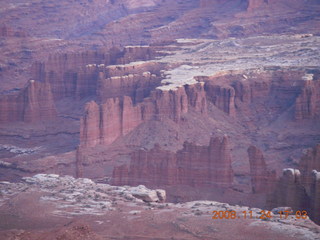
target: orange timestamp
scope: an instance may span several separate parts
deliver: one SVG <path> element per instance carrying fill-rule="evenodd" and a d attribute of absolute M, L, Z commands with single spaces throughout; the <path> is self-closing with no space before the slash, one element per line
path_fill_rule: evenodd
<path fill-rule="evenodd" d="M 212 219 L 256 219 L 267 220 L 272 218 L 276 216 L 270 211 L 262 210 L 257 214 L 252 212 L 254 211 L 244 211 L 240 212 L 232 211 L 225 210 L 227 211 L 212 211 L 213 214 Z M 307 211 L 297 211 L 295 212 L 287 210 L 283 210 L 285 211 L 279 211 L 277 215 L 281 219 L 295 218 L 296 219 L 307 219 L 308 217 Z"/>

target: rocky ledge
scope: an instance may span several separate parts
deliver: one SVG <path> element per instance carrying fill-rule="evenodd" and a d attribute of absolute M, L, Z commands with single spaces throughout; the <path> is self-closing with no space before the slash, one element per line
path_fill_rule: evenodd
<path fill-rule="evenodd" d="M 171 239 L 196 239 L 233 239 L 237 236 L 241 239 L 256 239 L 257 234 L 263 239 L 319 239 L 320 228 L 307 218 L 306 219 L 298 218 L 294 215 L 290 215 L 286 218 L 278 213 L 282 209 L 286 210 L 289 208 L 281 208 L 268 212 L 268 217 L 263 217 L 263 210 L 259 209 L 210 201 L 197 201 L 177 204 L 165 203 L 165 190 L 151 190 L 141 185 L 137 187 L 122 186 L 118 187 L 105 184 L 96 183 L 89 179 L 82 178 L 76 179 L 69 176 L 61 176 L 53 174 L 38 174 L 32 177 L 25 177 L 20 183 L 0 182 L 0 235 L 0 239 L 47 239 Z M 215 219 L 215 213 L 220 211 L 224 213 L 232 211 L 236 213 L 236 219 Z M 244 218 L 244 212 L 248 214 Z"/>

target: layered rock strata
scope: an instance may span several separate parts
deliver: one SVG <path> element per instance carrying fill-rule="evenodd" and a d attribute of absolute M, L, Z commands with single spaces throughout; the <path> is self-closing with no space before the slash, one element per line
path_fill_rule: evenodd
<path fill-rule="evenodd" d="M 127 134 L 140 124 L 151 119 L 158 119 L 160 120 L 164 118 L 170 119 L 176 122 L 180 121 L 183 114 L 188 112 L 190 108 L 201 114 L 206 114 L 207 110 L 205 93 L 203 83 L 183 86 L 176 90 L 165 91 L 157 90 L 152 91 L 149 97 L 142 102 L 135 105 L 130 97 L 126 96 L 119 98 L 107 98 L 104 103 L 100 104 L 93 102 L 88 103 L 85 108 L 85 116 L 81 119 L 80 140 L 82 146 L 94 146 L 98 144 L 109 144 L 116 140 L 119 137 Z"/>
<path fill-rule="evenodd" d="M 313 148 L 308 149 L 306 153 L 301 159 L 299 163 L 299 167 L 298 167 L 302 174 L 302 181 L 305 186 L 310 186 L 312 179 L 311 173 L 313 170 L 320 171 L 320 143 Z"/>
<path fill-rule="evenodd" d="M 252 188 L 252 192 L 255 193 L 266 193 L 271 191 L 276 180 L 276 173 L 277 172 L 268 170 L 264 157 L 260 149 L 259 149 L 254 146 L 250 146 L 247 151 L 249 156 L 250 170 Z"/>
<path fill-rule="evenodd" d="M 305 210 L 309 210 L 310 205 L 310 201 L 306 191 L 304 187 L 301 182 L 301 174 L 299 170 L 295 169 L 288 168 L 283 170 L 283 174 L 279 181 L 273 196 L 271 206 L 290 206 L 294 211 L 301 210 L 299 211 Z"/>
<path fill-rule="evenodd" d="M 307 152 L 302 158 L 299 165 L 299 169 L 283 169 L 283 175 L 280 179 L 274 193 L 271 198 L 271 206 L 288 206 L 292 207 L 294 211 L 300 211 L 304 210 L 308 212 L 308 216 L 317 223 L 320 223 L 319 213 L 320 207 L 320 190 L 319 159 L 319 144 L 312 149 L 309 149 Z"/>
<path fill-rule="evenodd" d="M 310 215 L 313 220 L 317 223 L 320 224 L 320 213 L 319 215 L 320 209 L 320 172 L 313 170 L 312 173 L 311 191 L 310 194 L 311 202 L 310 200 L 311 210 Z"/>
<path fill-rule="evenodd" d="M 149 96 L 151 91 L 157 87 L 160 83 L 160 78 L 156 75 L 148 71 L 138 74 L 134 74 L 130 73 L 126 75 L 127 74 L 121 74 L 117 76 L 105 78 L 106 74 L 101 71 L 98 82 L 97 93 L 100 102 L 105 102 L 108 98 L 112 98 L 124 96 L 130 96 L 134 102 L 141 102 L 145 98 Z"/>
<path fill-rule="evenodd" d="M 127 47 L 122 50 L 116 48 L 112 48 L 105 52 L 88 51 L 80 53 L 70 53 L 50 55 L 48 60 L 45 62 L 38 62 L 34 63 L 31 70 L 34 79 L 40 81 L 46 81 L 50 83 L 52 87 L 52 91 L 55 99 L 59 99 L 62 97 L 70 97 L 83 98 L 87 96 L 95 95 L 97 89 L 97 85 L 99 77 L 99 72 L 105 73 L 107 77 L 126 75 L 123 69 L 119 69 L 116 64 L 127 64 L 133 61 L 144 61 L 149 60 L 155 56 L 155 52 L 152 48 L 145 46 L 133 46 L 131 47 Z M 141 73 L 148 71 L 141 68 Z M 147 68 L 150 68 L 150 64 L 146 62 Z M 116 65 L 109 68 L 110 65 Z M 112 72 L 116 70 L 116 74 Z M 127 74 L 133 73 L 129 71 Z"/>
<path fill-rule="evenodd" d="M 306 119 L 318 119 L 320 115 L 320 80 L 313 80 L 313 77 L 311 73 L 309 77 L 309 78 L 311 78 L 306 80 L 304 86 L 301 91 L 301 93 L 296 100 L 295 105 L 295 117 L 297 120 Z M 307 75 L 306 78 L 308 77 Z"/>
<path fill-rule="evenodd" d="M 235 116 L 235 90 L 234 88 L 230 86 L 226 86 L 214 85 L 214 84 L 210 82 L 206 84 L 206 92 L 209 100 L 213 102 L 213 104 L 226 113 L 231 116 Z"/>
<path fill-rule="evenodd" d="M 53 120 L 57 115 L 56 109 L 54 103 L 50 85 L 48 82 L 39 82 L 32 80 L 30 80 L 26 87 L 17 93 L 2 96 L 0 99 L 0 122 L 5 123 L 15 122 L 19 121 L 28 122 L 35 122 L 45 120 Z"/>
<path fill-rule="evenodd" d="M 132 154 L 130 165 L 122 165 L 114 169 L 112 181 L 114 185 L 135 185 L 144 184 L 148 186 L 161 186 L 186 185 L 194 187 L 208 187 L 212 186 L 219 187 L 230 187 L 233 181 L 233 171 L 231 165 L 231 161 L 230 150 L 227 136 L 221 138 L 217 137 L 211 138 L 209 146 L 199 146 L 189 143 L 185 143 L 183 149 L 175 153 L 163 150 L 157 145 L 149 151 L 143 150 L 138 150 Z"/>

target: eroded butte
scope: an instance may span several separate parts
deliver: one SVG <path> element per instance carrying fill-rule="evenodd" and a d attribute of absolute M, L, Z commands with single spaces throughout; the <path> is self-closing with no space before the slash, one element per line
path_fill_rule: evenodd
<path fill-rule="evenodd" d="M 285 1 L 241 0 L 191 1 L 125 0 L 103 1 L 39 1 L 27 3 L 4 1 L 1 7 L 0 34 L 0 182 L 0 235 L 7 239 L 143 239 L 232 239 L 236 236 L 243 239 L 319 239 L 319 227 L 311 221 L 320 224 L 320 68 L 319 3 L 315 1 L 292 1 L 289 6 Z M 253 211 L 253 219 L 212 219 L 212 211 L 233 211 L 240 213 Z M 278 209 L 290 209 L 293 213 L 305 211 L 309 214 L 305 219 L 294 214 L 284 220 Z M 260 219 L 261 211 L 272 211 L 272 217 Z"/>

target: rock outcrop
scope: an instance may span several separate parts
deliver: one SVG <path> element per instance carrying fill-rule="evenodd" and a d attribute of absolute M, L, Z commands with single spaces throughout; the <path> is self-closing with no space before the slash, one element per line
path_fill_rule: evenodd
<path fill-rule="evenodd" d="M 145 61 L 153 59 L 156 55 L 156 53 L 153 48 L 152 48 L 148 46 L 125 46 L 123 50 L 119 56 L 119 57 L 117 60 L 117 64 L 125 64 L 136 61 Z"/>
<path fill-rule="evenodd" d="M 313 170 L 312 173 L 311 191 L 310 194 L 311 204 L 310 202 L 311 208 L 311 210 L 310 215 L 312 219 L 313 220 L 317 223 L 320 224 L 320 213 L 319 215 L 320 209 L 320 172 Z"/>
<path fill-rule="evenodd" d="M 283 174 L 279 181 L 272 198 L 271 203 L 270 203 L 272 207 L 287 206 L 291 207 L 295 211 L 300 211 L 304 210 L 308 211 L 310 206 L 310 201 L 306 191 L 304 187 L 301 182 L 301 174 L 299 170 L 295 169 L 288 168 L 283 170 Z"/>
<path fill-rule="evenodd" d="M 180 121 L 183 114 L 188 112 L 190 108 L 201 114 L 206 114 L 207 108 L 206 101 L 206 97 L 203 84 L 200 83 L 192 85 L 188 85 L 181 87 L 176 90 L 165 91 L 159 90 L 155 90 L 150 93 L 150 97 L 144 99 L 144 101 L 136 104 L 135 105 L 130 97 L 126 96 L 119 98 L 109 98 L 105 100 L 105 102 L 99 105 L 95 102 L 91 102 L 86 105 L 85 114 L 81 121 L 80 136 L 80 143 L 84 146 L 94 146 L 98 144 L 109 144 L 116 140 L 119 137 L 127 134 L 140 124 L 151 119 L 170 119 L 176 122 Z"/>
<path fill-rule="evenodd" d="M 82 146 L 93 146 L 99 144 L 110 144 L 119 137 L 124 135 L 128 133 L 140 124 L 144 119 L 142 106 L 134 106 L 130 97 L 124 97 L 122 98 L 110 98 L 104 103 L 100 105 L 93 101 L 86 104 L 84 117 L 81 120 L 80 138 L 80 142 Z"/>
<path fill-rule="evenodd" d="M 0 200 L 0 208 L 1 216 L 11 216 L 10 222 L 20 222 L 19 231 L 15 226 L 8 225 L 8 221 L 1 221 L 0 229 L 1 239 L 15 239 L 34 240 L 38 239 L 57 240 L 101 240 L 112 234 L 114 239 L 142 239 L 136 236 L 144 236 L 144 239 L 182 239 L 186 240 L 203 239 L 212 239 L 213 233 L 217 239 L 225 239 L 227 235 L 241 239 L 256 240 L 258 235 L 260 240 L 269 240 L 272 234 L 272 239 L 311 240 L 318 239 L 320 227 L 308 219 L 298 219 L 284 218 L 284 214 L 280 215 L 279 211 L 291 210 L 288 208 L 278 208 L 270 218 L 263 218 L 262 209 L 236 205 L 231 205 L 227 203 L 214 201 L 190 201 L 181 203 L 159 202 L 160 198 L 157 199 L 155 192 L 166 192 L 162 190 L 155 190 L 147 189 L 143 186 L 135 187 L 126 186 L 122 187 L 93 182 L 89 179 L 75 179 L 69 176 L 62 176 L 51 174 L 40 174 L 33 177 L 24 178 L 19 182 L 0 182 L 2 192 Z M 231 221 L 232 220 L 216 221 L 212 229 L 212 222 L 216 212 L 234 212 L 240 219 Z M 250 220 L 246 217 L 242 213 L 250 213 Z M 247 228 L 251 231 L 240 231 Z"/>
<path fill-rule="evenodd" d="M 303 88 L 295 103 L 295 119 L 299 120 L 304 119 L 318 119 L 320 115 L 320 81 L 312 80 L 306 80 Z"/>
<path fill-rule="evenodd" d="M 300 166 L 301 172 L 296 169 L 283 169 L 283 175 L 280 179 L 274 193 L 270 199 L 270 206 L 288 206 L 292 207 L 294 211 L 307 211 L 310 218 L 314 221 L 319 224 L 320 222 L 319 212 L 320 210 L 320 175 L 319 171 L 309 169 L 318 169 L 319 156 L 318 155 L 319 145 L 313 149 L 308 151 L 304 157 L 302 158 Z"/>
<path fill-rule="evenodd" d="M 80 124 L 81 127 L 80 132 L 80 139 L 81 145 L 93 145 L 100 143 L 100 125 L 101 119 L 100 108 L 99 106 L 96 102 L 92 101 L 88 103 L 87 103 L 85 107 L 85 112 Z"/>
<path fill-rule="evenodd" d="M 68 97 L 83 98 L 87 96 L 91 96 L 96 94 L 98 81 L 100 72 L 106 73 L 106 78 L 116 76 L 120 76 L 125 75 L 125 70 L 121 66 L 125 66 L 133 61 L 149 60 L 155 56 L 155 51 L 150 47 L 133 46 L 131 47 L 126 47 L 122 50 L 116 48 L 112 48 L 105 52 L 101 51 L 88 51 L 79 53 L 51 54 L 46 62 L 37 62 L 33 64 L 32 69 L 33 78 L 38 81 L 46 81 L 51 84 L 53 94 L 56 100 L 62 97 Z M 154 64 L 153 68 L 148 62 L 146 62 L 145 67 L 141 67 L 139 73 L 150 71 L 154 68 L 159 69 L 159 64 Z M 132 69 L 135 69 L 134 65 L 125 67 L 128 71 L 126 74 L 133 74 Z M 116 64 L 126 64 L 124 65 L 114 65 Z"/>
<path fill-rule="evenodd" d="M 31 79 L 24 89 L 20 90 L 17 94 L 5 95 L 0 98 L 0 122 L 7 123 L 19 121 L 28 122 L 35 122 L 45 120 L 53 120 L 57 115 L 56 109 L 54 103 L 50 85 L 48 82 L 38 82 Z"/>
<path fill-rule="evenodd" d="M 145 202 L 164 202 L 166 199 L 166 194 L 165 190 L 159 189 L 155 190 L 151 190 L 142 185 L 139 185 L 139 186 L 131 188 L 131 192 L 132 196 L 133 196 L 144 201 Z"/>
<path fill-rule="evenodd" d="M 151 91 L 160 85 L 160 78 L 148 71 L 141 74 L 131 74 L 105 78 L 105 74 L 101 72 L 99 77 L 98 84 L 97 92 L 100 102 L 105 102 L 108 98 L 112 98 L 124 96 L 130 96 L 135 103 L 143 101 L 143 99 L 149 96 Z"/>
<path fill-rule="evenodd" d="M 250 146 L 247 151 L 249 156 L 250 168 L 252 191 L 254 193 L 267 193 L 271 191 L 272 190 L 276 180 L 276 173 L 277 172 L 268 170 L 267 165 L 265 162 L 264 157 L 260 149 L 259 149 L 254 146 Z"/>
<path fill-rule="evenodd" d="M 163 150 L 158 145 L 149 151 L 143 150 L 138 150 L 132 154 L 130 165 L 122 165 L 114 169 L 113 174 L 112 183 L 118 185 L 136 185 L 143 184 L 149 186 L 159 186 L 182 185 L 186 185 L 194 187 L 230 187 L 233 181 L 233 171 L 231 165 L 231 159 L 229 146 L 227 137 L 216 137 L 211 139 L 209 146 L 199 146 L 189 143 L 185 143 L 183 149 L 175 153 Z"/>
<path fill-rule="evenodd" d="M 308 149 L 306 153 L 301 159 L 299 163 L 299 167 L 298 167 L 302 175 L 302 181 L 305 186 L 310 186 L 312 181 L 312 178 L 311 173 L 313 170 L 320 171 L 320 143 L 313 148 Z"/>
<path fill-rule="evenodd" d="M 320 167 L 320 144 L 311 149 L 308 149 L 305 154 L 301 159 L 299 165 L 299 170 L 290 168 L 283 170 L 283 175 L 278 182 L 277 188 L 271 198 L 272 206 L 289 206 L 296 210 L 302 211 L 303 210 L 307 211 L 312 220 L 316 222 L 316 223 L 320 223 L 319 213 L 320 209 L 320 173 L 319 175 Z"/>
<path fill-rule="evenodd" d="M 213 102 L 213 104 L 226 113 L 231 116 L 234 116 L 235 112 L 235 90 L 233 87 L 229 86 L 224 86 L 214 85 L 214 84 L 210 82 L 206 85 L 206 89 L 207 95 L 209 100 Z"/>
<path fill-rule="evenodd" d="M 91 94 L 93 88 L 95 93 L 98 76 L 97 68 L 91 69 L 85 66 L 90 65 L 95 66 L 102 64 L 106 65 L 114 63 L 120 51 L 116 49 L 111 49 L 108 53 L 88 51 L 80 53 L 70 53 L 50 55 L 48 61 L 35 63 L 32 67 L 32 74 L 34 78 L 39 81 L 46 81 L 50 83 L 52 87 L 52 91 L 55 99 L 59 99 L 62 97 L 76 97 L 77 92 L 81 96 L 87 96 Z"/>

